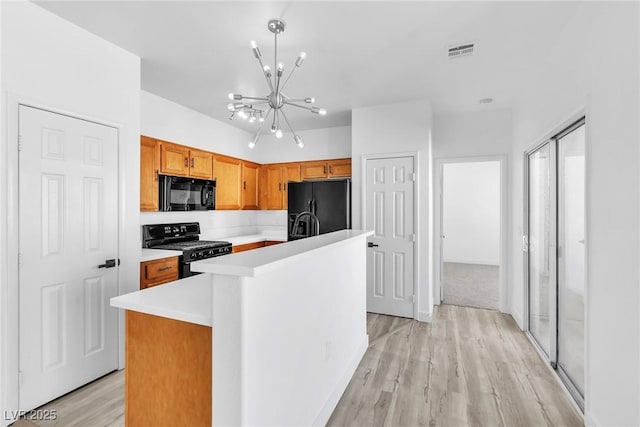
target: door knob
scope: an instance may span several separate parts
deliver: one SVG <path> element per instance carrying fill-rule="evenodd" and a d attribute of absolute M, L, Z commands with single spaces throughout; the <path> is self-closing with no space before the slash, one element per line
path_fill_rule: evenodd
<path fill-rule="evenodd" d="M 374 242 L 367 242 L 367 246 L 370 248 L 373 247 L 377 247 L 380 245 L 376 244 L 372 243 Z"/>

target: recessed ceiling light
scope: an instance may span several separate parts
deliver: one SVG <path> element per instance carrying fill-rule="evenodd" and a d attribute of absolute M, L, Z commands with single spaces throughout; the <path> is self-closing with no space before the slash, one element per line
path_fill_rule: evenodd
<path fill-rule="evenodd" d="M 493 98 L 487 97 L 489 98 L 483 98 L 478 101 L 481 104 L 489 104 L 493 102 Z"/>

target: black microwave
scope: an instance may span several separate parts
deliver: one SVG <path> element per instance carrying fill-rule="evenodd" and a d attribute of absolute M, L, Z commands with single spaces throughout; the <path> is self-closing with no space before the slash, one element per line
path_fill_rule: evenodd
<path fill-rule="evenodd" d="M 215 210 L 216 182 L 212 180 L 206 180 L 182 177 L 159 175 L 159 211 L 182 211 L 205 210 Z"/>

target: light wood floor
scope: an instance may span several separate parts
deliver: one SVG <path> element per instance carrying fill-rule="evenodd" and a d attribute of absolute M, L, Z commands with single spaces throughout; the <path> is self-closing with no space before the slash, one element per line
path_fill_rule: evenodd
<path fill-rule="evenodd" d="M 327 425 L 395 426 L 583 426 L 582 418 L 574 408 L 554 377 L 510 316 L 493 311 L 447 305 L 441 305 L 435 309 L 433 322 L 428 324 L 394 317 L 369 314 L 368 319 L 370 346 Z"/>
<path fill-rule="evenodd" d="M 421 323 L 408 319 L 372 314 L 368 315 L 369 348 L 327 425 L 396 426 L 582 426 L 582 420 L 552 375 L 510 316 L 489 310 L 443 305 L 435 309 L 433 323 Z M 48 404 L 44 408 L 58 410 L 58 419 L 54 422 L 20 420 L 14 425 L 18 427 L 49 426 L 124 426 L 124 376 L 121 370 Z"/>

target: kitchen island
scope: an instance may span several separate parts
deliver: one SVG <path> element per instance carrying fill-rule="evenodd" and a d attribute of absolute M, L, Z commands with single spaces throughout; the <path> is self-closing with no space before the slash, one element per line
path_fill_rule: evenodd
<path fill-rule="evenodd" d="M 326 423 L 353 374 L 368 345 L 366 330 L 366 238 L 371 232 L 343 230 L 337 232 L 240 253 L 194 262 L 191 270 L 206 273 L 197 277 L 199 285 L 185 288 L 180 300 L 182 307 L 187 307 L 186 300 L 192 300 L 194 310 L 209 312 L 213 331 L 211 376 L 213 425 L 322 425 Z M 187 322 L 194 321 L 192 317 L 184 317 L 184 309 L 172 310 L 171 300 L 151 302 L 152 288 L 112 299 L 112 305 L 126 309 Z M 146 302 L 137 304 L 134 299 L 142 297 Z M 209 284 L 207 293 L 202 284 L 204 279 Z"/>

